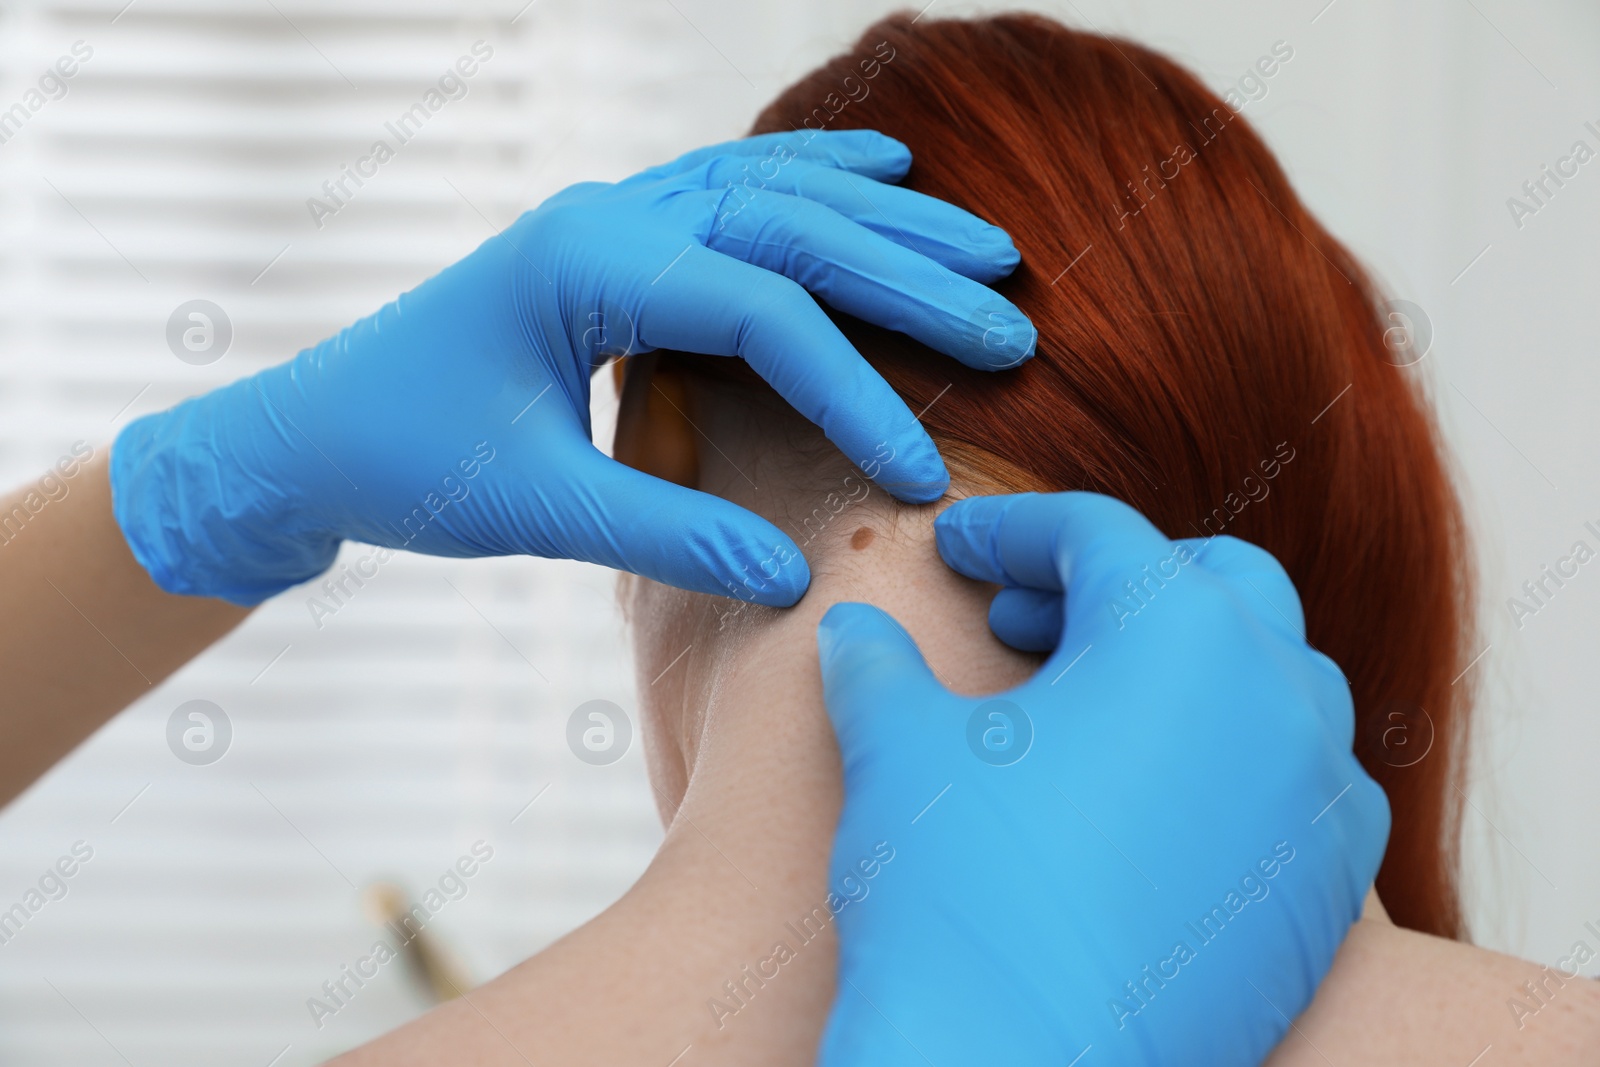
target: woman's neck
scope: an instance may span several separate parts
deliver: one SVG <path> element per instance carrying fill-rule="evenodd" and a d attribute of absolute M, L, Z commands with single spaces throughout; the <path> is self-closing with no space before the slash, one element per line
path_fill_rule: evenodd
<path fill-rule="evenodd" d="M 669 830 L 646 873 L 616 904 L 539 955 L 435 1012 L 426 1026 L 403 1028 L 342 1063 L 440 1062 L 519 1065 L 549 1061 L 689 1067 L 812 1064 L 834 992 L 836 949 L 826 873 L 841 797 L 839 757 L 822 699 L 815 629 L 826 608 L 844 599 L 874 603 L 901 621 L 948 686 L 969 693 L 993 692 L 1020 682 L 1037 662 L 1002 647 L 986 630 L 989 589 L 959 577 L 942 565 L 933 546 L 932 509 L 901 509 L 876 489 L 844 509 L 814 539 L 799 538 L 813 569 L 812 586 L 800 605 L 782 612 L 640 583 L 629 590 L 642 692 L 649 707 L 645 734 L 656 796 Z"/>
<path fill-rule="evenodd" d="M 696 1062 L 810 1063 L 834 992 L 835 946 L 826 871 L 841 798 L 839 758 L 822 699 L 815 633 L 824 610 L 843 599 L 872 602 L 900 620 L 917 641 L 934 670 L 954 689 L 975 693 L 1004 689 L 1031 674 L 1035 661 L 1004 648 L 987 632 L 986 615 L 991 589 L 951 573 L 935 554 L 931 525 L 934 509 L 901 509 L 874 490 L 873 499 L 841 512 L 807 550 L 814 582 L 801 605 L 782 612 L 701 596 L 691 610 L 665 613 L 694 623 L 640 639 L 665 642 L 655 655 L 640 655 L 641 673 L 687 649 L 665 676 L 641 679 L 669 708 L 651 742 L 658 800 L 669 823 L 666 838 L 648 873 L 614 911 L 636 923 L 646 915 L 674 1019 L 683 1014 L 683 1044 L 693 1044 Z"/>

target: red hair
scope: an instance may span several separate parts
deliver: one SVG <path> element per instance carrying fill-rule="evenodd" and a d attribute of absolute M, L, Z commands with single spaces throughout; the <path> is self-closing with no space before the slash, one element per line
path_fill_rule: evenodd
<path fill-rule="evenodd" d="M 762 112 L 752 130 L 872 128 L 906 142 L 916 160 L 905 184 L 964 207 L 1008 230 L 1023 255 L 1022 267 L 1000 287 L 1039 327 L 1038 356 L 1017 371 L 973 372 L 906 339 L 842 317 L 840 325 L 917 412 L 960 478 L 1007 490 L 1091 489 L 1127 500 L 1173 538 L 1227 533 L 1265 547 L 1284 564 L 1304 600 L 1308 640 L 1342 666 L 1354 693 L 1357 753 L 1392 803 L 1393 831 L 1377 885 L 1387 909 L 1398 924 L 1451 938 L 1464 935 L 1455 879 L 1459 807 L 1453 781 L 1466 747 L 1470 682 L 1458 676 L 1473 655 L 1472 582 L 1462 512 L 1421 383 L 1389 344 L 1375 289 L 1353 257 L 1305 210 L 1267 146 L 1244 119 L 1179 65 L 1137 44 L 1075 31 L 1036 15 L 938 21 L 899 15 L 873 25 L 854 48 L 798 81 Z"/>

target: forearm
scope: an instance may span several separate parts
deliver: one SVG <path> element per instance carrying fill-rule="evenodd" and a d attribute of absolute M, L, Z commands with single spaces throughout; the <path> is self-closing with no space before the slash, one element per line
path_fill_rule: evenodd
<path fill-rule="evenodd" d="M 1269 1067 L 1325 1067 L 1326 1063 L 1455 1067 L 1478 1063 L 1546 1067 L 1594 1063 L 1594 1049 L 1600 1042 L 1600 983 L 1505 955 L 1396 927 L 1384 920 L 1368 918 L 1353 927 L 1315 999 L 1268 1062 Z M 1531 983 L 1536 1000 L 1524 983 Z"/>
<path fill-rule="evenodd" d="M 0 804 L 11 800 L 107 720 L 243 620 L 249 610 L 214 599 L 169 595 L 156 586 L 132 555 L 112 514 L 106 447 L 102 446 L 69 477 L 50 480 L 48 493 L 38 484 L 26 485 L 0 499 L 0 675 L 6 694 L 0 705 L 0 729 L 7 742 L 0 746 Z"/>

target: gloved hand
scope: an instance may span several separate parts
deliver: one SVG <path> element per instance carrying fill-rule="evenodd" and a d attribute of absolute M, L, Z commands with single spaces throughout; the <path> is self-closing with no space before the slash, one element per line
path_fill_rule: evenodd
<path fill-rule="evenodd" d="M 715 145 L 615 184 L 586 183 L 564 190 L 431 280 L 291 361 L 128 425 L 114 444 L 111 471 L 115 515 L 136 557 L 164 590 L 254 604 L 327 568 L 344 538 L 449 557 L 525 553 L 590 561 L 692 589 L 787 606 L 806 589 L 810 571 L 794 542 L 773 525 L 725 501 L 654 479 L 606 459 L 590 442 L 590 374 L 605 359 L 663 347 L 743 358 L 885 488 L 908 501 L 937 500 L 949 481 L 936 449 L 906 405 L 860 357 L 809 294 L 848 313 L 910 335 L 975 367 L 1004 368 L 1031 356 L 1035 331 L 1017 308 L 985 286 L 1012 271 L 1020 258 L 1006 233 L 956 207 L 892 185 L 911 165 L 905 145 L 871 131 L 797 132 Z"/>
<path fill-rule="evenodd" d="M 1352 703 L 1341 671 L 1304 641 L 1302 611 L 1293 585 L 1269 553 L 1231 538 L 1171 543 L 1128 505 L 1090 493 L 977 497 L 950 506 L 935 523 L 940 554 L 960 574 L 1006 586 L 992 613 L 999 632 L 1060 640 L 1036 677 L 994 698 L 956 696 L 938 683 L 907 634 L 878 608 L 836 604 L 818 629 L 825 694 L 841 748 L 846 796 L 830 870 L 840 942 L 840 986 L 824 1041 L 823 1065 L 1235 1065 L 1260 1063 L 1307 1005 L 1361 907 L 1382 856 L 1390 823 L 1386 797 L 1352 757 Z"/>

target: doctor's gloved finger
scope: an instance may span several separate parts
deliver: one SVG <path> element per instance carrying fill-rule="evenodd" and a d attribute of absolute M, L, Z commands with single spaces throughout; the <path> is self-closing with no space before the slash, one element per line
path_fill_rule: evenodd
<path fill-rule="evenodd" d="M 765 191 L 803 198 L 828 208 L 884 238 L 924 256 L 958 274 L 987 285 L 1011 274 L 1020 261 L 1020 254 L 1006 231 L 955 205 L 916 191 L 798 158 L 755 184 L 749 184 L 749 165 L 736 157 L 721 157 L 707 167 L 707 187 L 720 192 L 731 181 L 737 188 L 722 204 L 721 218 L 733 219 Z"/>
<path fill-rule="evenodd" d="M 770 522 L 721 498 L 673 484 L 635 470 L 596 452 L 572 476 L 573 496 L 554 505 L 571 512 L 560 527 L 573 532 L 562 547 L 565 556 L 630 572 L 684 589 L 780 607 L 792 606 L 810 585 L 808 563 L 792 540 Z"/>
<path fill-rule="evenodd" d="M 996 637 L 1011 647 L 1027 652 L 1050 652 L 1060 643 L 1064 614 L 1062 593 L 1019 587 L 1007 587 L 997 593 L 991 603 L 988 616 L 990 626 Z"/>
<path fill-rule="evenodd" d="M 1302 640 L 1306 632 L 1303 608 L 1295 586 L 1276 557 L 1262 548 L 1228 535 L 1220 535 L 1212 538 L 1187 538 L 1174 543 L 1187 547 L 1194 555 L 1194 560 L 1208 570 L 1233 582 L 1241 595 L 1267 622 L 1283 626 Z"/>
<path fill-rule="evenodd" d="M 1086 584 L 1118 586 L 1172 551 L 1170 542 L 1136 509 L 1110 497 L 1084 491 L 1043 494 L 1031 493 L 972 497 L 956 502 L 940 514 L 935 523 L 937 545 L 947 564 L 960 573 L 980 581 L 1066 593 L 1066 609 L 1072 611 L 1073 594 Z"/>
<path fill-rule="evenodd" d="M 993 370 L 1014 367 L 1034 355 L 1037 334 L 1030 321 L 1013 303 L 983 285 L 945 268 L 924 254 L 881 235 L 818 202 L 767 189 L 742 202 L 728 201 L 707 242 L 709 248 L 790 278 L 833 307 L 879 326 L 901 332 L 976 369 Z"/>
<path fill-rule="evenodd" d="M 934 523 L 939 552 L 956 571 L 979 580 L 1062 593 L 1062 634 L 1044 669 L 1062 674 L 1089 651 L 1102 628 L 1116 620 L 1114 614 L 1103 609 L 1122 595 L 1122 588 L 1172 551 L 1171 543 L 1137 510 L 1112 498 L 1084 491 L 968 498 L 947 508 Z"/>
<path fill-rule="evenodd" d="M 875 741 L 905 731 L 914 731 L 928 727 L 907 710 L 927 703 L 907 698 L 919 692 L 940 693 L 944 691 L 912 637 L 884 610 L 864 603 L 839 603 L 832 606 L 819 622 L 817 636 L 824 695 L 829 717 L 838 738 L 847 775 Z"/>
<path fill-rule="evenodd" d="M 639 336 L 646 345 L 712 355 L 739 355 L 802 415 L 819 426 L 833 443 L 874 482 L 901 500 L 922 504 L 940 498 L 949 485 L 949 475 L 931 439 L 906 404 L 854 348 L 801 285 L 772 272 L 693 244 L 647 291 L 639 315 Z"/>
<path fill-rule="evenodd" d="M 652 170 L 657 173 L 680 174 L 719 157 L 737 157 L 741 162 L 748 161 L 748 170 L 729 180 L 758 182 L 798 159 L 883 181 L 898 181 L 908 172 L 912 159 L 911 152 L 905 144 L 889 136 L 870 130 L 815 131 L 798 130 L 757 135 L 699 148 Z"/>

